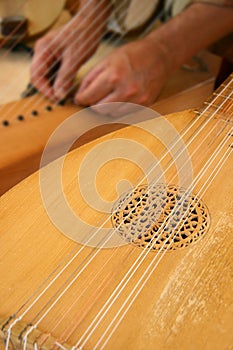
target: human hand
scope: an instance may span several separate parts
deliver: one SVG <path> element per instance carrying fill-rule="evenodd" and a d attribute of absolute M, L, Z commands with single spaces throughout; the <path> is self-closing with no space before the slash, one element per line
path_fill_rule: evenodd
<path fill-rule="evenodd" d="M 35 87 L 47 97 L 53 100 L 61 100 L 66 97 L 70 90 L 77 71 L 84 62 L 95 52 L 104 29 L 108 11 L 102 11 L 98 17 L 93 9 L 90 9 L 88 15 L 82 14 L 77 15 L 66 25 L 60 29 L 50 32 L 42 38 L 38 40 L 35 46 L 35 52 L 31 66 L 31 81 Z M 56 67 L 56 72 L 53 71 Z"/>
<path fill-rule="evenodd" d="M 116 50 L 108 56 L 86 75 L 75 97 L 75 103 L 91 107 L 97 112 L 114 116 L 120 116 L 119 108 L 124 112 L 124 104 L 119 104 L 117 111 L 115 105 L 112 109 L 110 104 L 103 105 L 110 102 L 129 102 L 146 106 L 150 105 L 154 102 L 167 79 L 169 72 L 166 62 L 164 50 L 160 46 L 153 43 L 153 47 L 151 47 L 151 41 L 145 38 L 139 41 L 128 44 Z"/>

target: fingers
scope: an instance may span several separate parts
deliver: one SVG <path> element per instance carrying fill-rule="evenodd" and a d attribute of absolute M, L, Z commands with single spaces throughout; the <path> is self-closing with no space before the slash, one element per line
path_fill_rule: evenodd
<path fill-rule="evenodd" d="M 79 86 L 79 91 L 80 93 L 83 92 L 92 81 L 97 78 L 97 77 L 104 69 L 103 65 L 100 64 L 92 69 L 85 77 L 81 83 L 80 88 Z"/>
<path fill-rule="evenodd" d="M 108 80 L 109 76 L 107 71 L 105 71 L 101 73 L 95 77 L 92 73 L 93 81 L 89 81 L 89 85 L 87 82 L 87 87 L 80 92 L 80 88 L 79 90 L 75 97 L 75 103 L 83 105 L 91 105 L 95 104 L 105 98 L 112 92 L 114 88 L 113 84 Z"/>
<path fill-rule="evenodd" d="M 95 105 L 90 107 L 94 110 L 94 111 L 100 114 L 107 115 L 114 117 L 118 117 L 119 115 L 117 110 L 125 104 L 124 102 L 120 102 L 118 93 L 117 92 L 113 92 L 100 101 Z M 119 103 L 112 103 L 114 102 L 118 102 Z"/>
<path fill-rule="evenodd" d="M 120 49 L 107 57 L 86 75 L 78 91 L 75 96 L 74 101 L 78 104 L 89 106 L 96 105 L 92 108 L 101 113 L 108 114 L 114 116 L 119 114 L 117 111 L 106 105 L 104 107 L 100 106 L 107 103 L 116 102 L 126 102 L 126 101 L 143 105 L 149 105 L 156 97 L 161 86 L 155 76 L 152 80 L 150 75 L 151 67 L 147 68 L 142 72 L 141 64 L 135 56 L 135 52 L 131 46 Z M 36 46 L 36 54 L 33 60 L 32 67 L 32 82 L 43 94 L 52 99 L 61 100 L 67 96 L 72 86 L 77 71 L 89 56 L 83 55 L 79 45 L 74 44 L 68 45 L 66 41 L 56 41 L 56 44 L 51 45 L 51 36 L 46 39 L 40 40 Z M 51 68 L 56 61 L 60 64 L 56 73 L 56 77 L 55 81 L 49 81 L 48 72 L 52 72 Z M 124 109 L 120 109 L 124 112 Z"/>
<path fill-rule="evenodd" d="M 47 77 L 48 76 L 49 68 L 52 62 L 52 56 L 50 50 L 48 49 L 48 45 L 47 41 L 42 40 L 44 41 L 38 41 L 38 42 L 35 49 L 35 54 L 32 61 L 31 68 L 31 80 L 34 86 L 47 97 L 52 99 L 53 97 L 53 90 Z"/>
<path fill-rule="evenodd" d="M 64 42 L 62 39 L 63 31 L 59 37 L 59 32 L 52 32 L 45 37 L 37 41 L 35 48 L 35 52 L 31 66 L 31 80 L 34 86 L 46 96 L 51 99 L 56 99 L 60 100 L 66 97 L 72 85 L 73 80 L 80 65 L 79 55 L 75 51 L 74 45 L 70 45 L 66 42 L 67 47 L 64 46 Z"/>
<path fill-rule="evenodd" d="M 143 107 L 142 106 L 135 103 L 123 102 L 113 102 L 112 100 L 112 102 L 100 104 L 95 105 L 91 107 L 93 110 L 99 114 L 103 115 L 107 115 L 111 117 L 114 117 L 116 120 L 132 113 L 134 113 L 135 117 L 135 113 L 139 112 Z"/>
<path fill-rule="evenodd" d="M 91 107 L 93 110 L 99 114 L 103 115 L 107 115 L 116 119 L 120 118 L 125 115 L 135 112 L 137 112 L 139 108 L 139 106 L 135 104 L 124 102 L 113 102 L 111 103 L 107 103 L 95 105 Z"/>
<path fill-rule="evenodd" d="M 107 115 L 108 115 L 115 118 L 119 118 L 125 115 L 136 112 L 143 106 L 141 105 L 149 105 L 149 103 L 140 103 L 142 102 L 146 102 L 147 100 L 147 95 L 143 94 L 139 94 L 135 96 L 129 100 L 127 94 L 122 94 L 121 90 L 119 89 L 118 89 L 111 93 L 103 99 L 98 102 L 98 103 L 91 107 L 94 111 L 100 114 Z"/>
<path fill-rule="evenodd" d="M 70 48 L 63 53 L 61 61 L 61 64 L 53 87 L 54 95 L 56 99 L 61 100 L 65 98 L 69 92 L 71 88 L 78 69 L 80 65 L 79 61 L 74 59 L 74 53 L 71 53 L 71 52 Z"/>

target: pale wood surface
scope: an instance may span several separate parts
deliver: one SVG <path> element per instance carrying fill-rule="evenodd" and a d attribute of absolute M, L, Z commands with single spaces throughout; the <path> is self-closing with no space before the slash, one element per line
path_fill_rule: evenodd
<path fill-rule="evenodd" d="M 232 255 L 233 251 L 232 230 L 233 197 L 231 137 L 194 187 L 192 191 L 204 200 L 210 214 L 211 223 L 208 233 L 198 242 L 186 248 L 166 253 L 140 294 L 107 344 L 105 349 L 231 349 L 233 340 L 232 315 Z M 0 238 L 1 256 L 0 274 L 2 286 L 0 292 L 0 316 L 3 321 L 16 311 L 31 294 L 71 251 L 82 247 L 62 234 L 49 219 L 43 206 L 38 183 L 38 172 L 19 184 L 1 198 L 1 234 Z M 55 338 L 69 348 L 75 343 L 87 328 L 92 319 L 142 251 L 130 244 L 116 249 L 104 249 L 99 252 L 56 306 L 38 326 L 38 330 L 32 333 L 31 341 L 36 340 L 48 349 Z M 89 207 L 81 196 L 77 180 L 77 175 L 84 156 L 97 145 L 104 145 L 104 141 L 118 138 L 134 140 L 145 146 L 159 158 L 163 169 L 167 169 L 172 157 L 168 155 L 162 159 L 164 145 L 146 131 L 132 126 L 106 135 L 71 152 L 66 158 L 63 170 L 63 189 L 72 210 L 89 223 L 96 224 L 104 215 Z M 231 125 L 219 114 L 209 119 L 209 115 L 205 115 L 198 119 L 192 110 L 171 115 L 166 118 L 179 132 L 183 132 L 183 140 L 188 147 L 195 177 L 216 150 L 225 136 L 229 134 Z M 100 168 L 96 183 L 100 195 L 109 200 L 116 200 L 115 186 L 120 179 L 126 178 L 135 183 L 142 172 L 133 164 L 117 158 L 112 169 L 110 163 Z M 80 271 L 82 261 L 87 261 L 97 251 L 89 247 L 85 247 L 55 284 L 25 316 L 14 330 L 16 336 L 27 322 L 31 322 L 36 314 L 57 289 L 76 268 Z M 100 326 L 87 342 L 84 349 L 92 349 L 126 297 L 156 254 L 151 251 L 124 291 L 108 312 Z M 166 175 L 166 183 L 178 184 L 177 170 L 173 165 Z M 160 118 L 142 123 L 144 129 L 151 131 L 159 129 Z M 215 178 L 211 179 L 225 152 L 229 152 L 229 157 Z M 51 190 L 51 203 L 60 203 L 56 191 Z M 104 157 L 100 151 L 99 162 Z M 53 183 L 48 183 L 48 188 L 52 189 Z M 202 129 L 203 123 L 208 121 L 206 127 Z M 88 182 L 89 170 L 85 175 Z M 228 107 L 233 106 L 230 100 Z M 38 331 L 42 334 L 38 338 Z"/>
<path fill-rule="evenodd" d="M 207 206 L 211 219 L 209 231 L 200 241 L 188 247 L 166 253 L 108 343 L 106 349 L 116 350 L 123 349 L 149 350 L 172 349 L 209 349 L 213 350 L 232 349 L 233 340 L 232 279 L 232 256 L 233 252 L 232 229 L 233 198 L 231 141 L 230 136 L 228 141 L 214 161 L 194 187 L 193 192 L 199 195 Z M 80 245 L 65 236 L 50 220 L 43 205 L 39 185 L 39 176 L 36 172 L 0 198 L 0 281 L 0 320 L 3 324 L 9 316 L 14 314 L 56 267 L 60 271 L 65 264 L 63 259 L 70 258 L 69 254 L 74 254 L 73 249 L 82 249 L 79 255 L 61 275 L 53 285 L 13 329 L 13 341 L 18 343 L 17 337 L 28 322 L 35 324 L 34 318 L 70 275 L 81 271 L 83 265 L 96 253 L 96 249 Z M 129 243 L 117 249 L 102 249 L 47 316 L 42 320 L 29 338 L 29 343 L 35 341 L 45 349 L 57 349 L 56 340 L 69 349 L 85 331 L 93 318 L 143 250 Z M 52 106 L 53 112 L 45 111 L 48 101 L 37 97 L 3 106 L 1 112 L 1 120 L 10 120 L 10 127 L 0 127 L 1 139 L 0 165 L 1 187 L 2 193 L 37 168 L 46 141 L 58 124 L 80 108 L 73 106 Z M 73 211 L 89 223 L 95 225 L 105 216 L 87 204 L 81 195 L 77 179 L 77 174 L 83 159 L 96 146 L 115 139 L 131 139 L 145 146 L 159 159 L 163 169 L 167 169 L 171 162 L 171 153 L 162 159 L 165 149 L 163 144 L 149 134 L 152 130 L 159 130 L 159 118 L 142 123 L 145 130 L 133 126 L 110 133 L 106 130 L 98 130 L 84 137 L 79 144 L 86 144 L 68 154 L 65 161 L 62 180 L 67 199 Z M 181 133 L 187 131 L 191 123 L 197 121 L 182 138 L 189 150 L 195 177 L 203 169 L 225 136 L 229 134 L 231 125 L 226 117 L 229 113 L 218 114 L 202 129 L 203 124 L 211 116 L 205 115 L 198 119 L 193 110 L 170 115 L 166 119 Z M 117 200 L 116 185 L 123 177 L 135 183 L 142 174 L 141 170 L 131 162 L 117 159 L 100 168 L 96 178 L 97 189 L 103 198 L 113 201 Z M 161 104 L 157 103 L 154 108 L 162 113 L 197 106 L 207 97 L 213 85 L 212 75 L 204 74 L 208 82 L 197 89 L 193 88 L 178 96 L 178 101 L 170 97 L 175 92 L 181 91 L 183 82 L 188 82 L 187 88 L 192 86 L 190 78 L 185 77 L 175 90 L 173 83 L 161 95 Z M 92 349 L 127 296 L 157 254 L 150 252 L 125 289 L 109 311 L 101 324 L 87 342 L 83 349 Z M 177 170 L 174 164 L 164 177 L 167 183 L 178 184 Z M 53 189 L 54 183 L 48 182 L 51 203 L 60 204 L 60 199 Z M 226 151 L 230 155 L 215 178 L 211 178 L 217 165 L 222 164 L 221 158 Z M 22 113 L 26 119 L 20 123 L 15 117 Z M 32 117 L 31 111 L 36 108 L 39 112 L 38 118 Z M 139 152 L 139 163 L 146 158 Z M 92 165 L 97 160 L 93 155 L 91 159 Z M 90 173 L 90 167 L 86 174 L 87 183 Z M 104 148 L 98 160 L 103 160 Z M 67 222 L 68 227 L 73 230 L 73 224 Z M 0 331 L 0 339 L 6 335 Z M 194 134 L 194 141 L 188 143 Z M 199 193 L 202 187 L 207 191 Z M 111 220 L 106 224 L 111 227 Z M 228 107 L 233 106 L 230 100 Z"/>
<path fill-rule="evenodd" d="M 52 104 L 48 101 L 40 96 L 34 97 L 4 104 L 0 107 L 0 134 L 1 138 L 0 147 L 0 195 L 24 178 L 38 169 L 42 152 L 45 145 L 49 137 L 59 124 L 72 114 L 79 111 L 80 107 L 69 104 L 64 107 L 60 107 Z M 189 108 L 200 106 L 213 90 L 214 79 L 220 59 L 205 53 L 202 58 L 208 62 L 209 72 L 200 72 L 186 71 L 182 69 L 175 73 L 168 82 L 154 106 L 159 113 L 164 114 Z M 29 79 L 29 73 L 30 59 L 27 54 L 17 53 L 10 54 L 2 50 L 1 62 L 2 72 L 0 79 L 1 94 L 0 99 L 1 102 L 11 101 L 13 99 L 18 99 L 21 93 L 25 88 Z M 80 78 L 102 57 L 113 49 L 111 46 L 102 44 L 95 56 L 79 71 Z M 95 131 L 90 134 L 89 140 L 101 135 Z M 33 118 L 31 113 L 34 109 L 38 110 L 39 114 L 37 118 Z M 47 112 L 44 108 L 48 105 L 52 106 L 52 112 Z M 23 115 L 25 119 L 21 123 L 17 119 L 18 115 Z M 1 123 L 5 120 L 9 121 L 9 127 L 4 127 Z M 86 125 L 85 120 L 82 120 L 82 126 Z M 84 138 L 82 143 L 86 142 L 88 138 Z"/>
<path fill-rule="evenodd" d="M 10 126 L 6 128 L 0 125 L 0 195 L 24 178 L 38 169 L 41 155 L 44 147 L 53 130 L 67 117 L 80 110 L 80 108 L 71 105 L 61 108 L 54 105 L 52 113 L 47 113 L 44 109 L 48 102 L 40 96 L 38 97 L 19 101 L 22 92 L 30 80 L 30 67 L 31 59 L 28 54 L 21 52 L 14 52 L 12 53 L 5 49 L 0 49 L 0 65 L 1 69 L 0 86 L 0 124 L 5 120 L 10 121 Z M 206 67 L 206 71 L 201 69 L 193 60 L 188 63 L 190 70 L 182 68 L 171 77 L 162 91 L 157 101 L 154 106 L 159 113 L 165 114 L 189 108 L 200 106 L 203 101 L 209 96 L 213 89 L 214 80 L 218 70 L 220 59 L 206 52 L 203 52 L 198 55 Z M 80 79 L 99 61 L 114 49 L 117 45 L 112 42 L 103 42 L 95 54 L 81 69 L 78 74 L 78 79 Z M 67 22 L 70 17 L 67 10 L 63 12 L 59 19 L 53 27 L 56 28 Z M 96 132 L 89 133 L 89 138 L 84 138 L 82 142 L 83 143 L 100 135 L 100 132 Z M 32 109 L 38 109 L 40 113 L 38 118 L 32 118 L 31 113 Z M 23 122 L 19 122 L 17 118 L 20 114 L 26 118 Z M 104 134 L 108 131 L 105 129 Z"/>
<path fill-rule="evenodd" d="M 71 104 L 64 106 L 53 105 L 40 96 L 36 96 L 17 102 L 13 102 L 3 106 L 0 112 L 0 121 L 8 120 L 10 124 L 8 127 L 0 126 L 1 141 L 0 146 L 0 194 L 2 194 L 11 187 L 35 171 L 39 168 L 40 160 L 43 150 L 52 132 L 67 118 L 80 111 L 80 108 Z M 154 105 L 154 109 L 161 114 L 183 109 L 182 107 L 190 107 L 200 105 L 203 101 L 203 96 L 208 96 L 213 86 L 213 80 L 211 79 L 207 82 L 192 88 L 184 92 L 160 101 Z M 113 126 L 110 126 L 103 129 L 93 130 L 79 141 L 79 145 L 91 140 L 111 130 Z M 87 121 L 83 118 L 80 122 L 79 131 L 88 127 Z M 38 112 L 38 117 L 33 117 L 31 113 L 35 108 Z M 19 121 L 16 117 L 23 114 L 25 120 Z M 98 121 L 98 115 L 93 114 L 92 119 Z M 53 107 L 51 112 L 46 110 L 47 105 Z"/>

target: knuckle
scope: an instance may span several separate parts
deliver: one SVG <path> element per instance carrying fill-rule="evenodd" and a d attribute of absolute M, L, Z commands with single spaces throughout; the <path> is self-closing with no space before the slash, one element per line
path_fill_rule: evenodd
<path fill-rule="evenodd" d="M 76 96 L 76 99 L 75 99 L 78 104 L 85 106 L 89 105 L 88 97 L 87 99 L 85 95 L 83 95 L 80 94 Z"/>
<path fill-rule="evenodd" d="M 125 93 L 125 97 L 128 98 L 132 97 L 136 95 L 138 91 L 138 89 L 137 85 L 132 85 L 126 89 Z"/>
<path fill-rule="evenodd" d="M 63 66 L 68 75 L 73 75 L 77 72 L 79 65 L 79 61 L 75 56 L 74 58 L 73 54 L 68 54 L 68 52 L 66 52 L 63 56 L 62 62 L 62 66 Z"/>
<path fill-rule="evenodd" d="M 143 105 L 145 105 L 149 104 L 149 101 L 150 99 L 148 94 L 142 94 L 142 95 L 139 99 L 139 103 Z"/>
<path fill-rule="evenodd" d="M 116 70 L 115 72 L 111 72 L 109 76 L 109 80 L 108 78 L 109 83 L 114 85 L 119 83 L 120 79 L 120 76 Z"/>

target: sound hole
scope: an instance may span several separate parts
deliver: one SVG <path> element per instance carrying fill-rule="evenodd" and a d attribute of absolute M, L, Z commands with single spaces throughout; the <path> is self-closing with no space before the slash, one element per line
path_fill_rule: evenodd
<path fill-rule="evenodd" d="M 172 185 L 168 186 L 159 184 L 147 187 L 143 185 L 136 188 L 133 192 L 122 195 L 113 208 L 112 215 L 112 223 L 120 235 L 124 237 L 127 241 L 142 248 L 148 248 L 155 251 L 161 249 L 172 250 L 189 246 L 204 236 L 208 230 L 210 223 L 210 218 L 208 210 L 203 201 L 193 194 L 189 194 L 184 190 Z"/>

